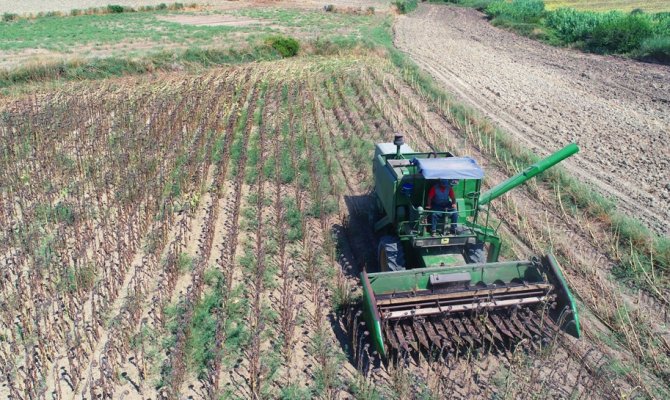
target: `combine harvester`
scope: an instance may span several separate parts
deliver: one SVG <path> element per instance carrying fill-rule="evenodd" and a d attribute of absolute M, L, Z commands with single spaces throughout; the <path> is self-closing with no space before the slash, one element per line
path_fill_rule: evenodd
<path fill-rule="evenodd" d="M 386 358 L 424 350 L 457 351 L 478 346 L 514 345 L 523 340 L 533 343 L 551 338 L 560 329 L 579 338 L 580 326 L 575 302 L 555 258 L 550 254 L 525 261 L 498 261 L 501 245 L 501 239 L 490 225 L 488 203 L 577 152 L 577 144 L 571 144 L 494 187 L 486 193 L 480 194 L 483 172 L 474 159 L 455 156 L 448 152 L 417 153 L 405 144 L 402 136 L 396 136 L 394 142 L 377 144 L 373 164 L 376 200 L 382 216 L 375 224 L 375 231 L 382 234 L 378 247 L 379 273 L 362 272 L 363 306 L 369 332 L 378 352 Z M 457 219 L 448 211 L 438 211 L 427 208 L 429 190 L 440 182 L 453 189 L 457 206 Z M 438 219 L 437 231 L 430 232 L 434 213 Z"/>

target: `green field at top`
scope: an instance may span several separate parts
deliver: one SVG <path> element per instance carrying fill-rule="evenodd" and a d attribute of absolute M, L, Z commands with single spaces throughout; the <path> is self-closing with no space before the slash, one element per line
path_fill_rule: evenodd
<path fill-rule="evenodd" d="M 129 56 L 139 56 L 162 50 L 190 47 L 238 48 L 246 43 L 252 44 L 260 38 L 279 33 L 292 35 L 300 40 L 318 38 L 337 38 L 353 40 L 369 37 L 370 33 L 379 27 L 384 17 L 371 10 L 354 14 L 325 12 L 321 10 L 310 10 L 265 8 L 222 12 L 210 10 L 184 11 L 129 12 L 114 14 L 39 17 L 0 22 L 0 65 L 3 61 L 14 66 L 20 63 L 21 57 L 15 56 L 45 53 L 69 55 L 75 54 L 80 57 Z M 189 18 L 209 18 L 210 23 L 189 23 Z"/>
<path fill-rule="evenodd" d="M 567 7 L 574 8 L 578 10 L 601 11 L 619 10 L 622 11 L 630 11 L 638 9 L 648 12 L 670 12 L 670 0 L 601 0 L 597 1 L 583 0 L 545 0 L 545 4 L 547 9 L 551 10 L 563 7 Z"/>

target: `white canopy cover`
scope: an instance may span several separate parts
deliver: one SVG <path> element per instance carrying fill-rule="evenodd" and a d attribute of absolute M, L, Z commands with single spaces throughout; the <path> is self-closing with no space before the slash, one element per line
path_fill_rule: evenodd
<path fill-rule="evenodd" d="M 427 179 L 482 179 L 485 174 L 475 160 L 469 157 L 447 157 L 445 158 L 429 158 L 413 159 L 412 162 L 417 164 L 422 175 Z"/>

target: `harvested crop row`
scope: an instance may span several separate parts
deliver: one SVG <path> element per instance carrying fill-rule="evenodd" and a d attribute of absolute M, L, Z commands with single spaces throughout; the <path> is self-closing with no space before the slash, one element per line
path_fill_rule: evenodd
<path fill-rule="evenodd" d="M 567 349 L 572 343 L 558 340 L 537 357 L 503 348 L 490 355 L 473 350 L 434 357 L 420 351 L 400 365 L 385 367 L 366 340 L 366 328 L 356 310 L 357 274 L 374 260 L 374 235 L 368 218 L 371 210 L 369 159 L 373 145 L 400 129 L 417 150 L 445 148 L 476 138 L 458 136 L 456 122 L 450 122 L 447 106 L 426 102 L 385 63 L 344 57 L 309 62 L 302 60 L 212 70 L 201 77 L 175 73 L 164 77 L 115 80 L 86 86 L 71 84 L 56 95 L 46 93 L 5 103 L 0 138 L 9 151 L 0 162 L 13 168 L 2 174 L 2 215 L 13 227 L 2 232 L 0 262 L 10 267 L 0 286 L 0 335 L 3 395 L 65 398 L 73 395 L 117 397 L 128 393 L 144 397 L 331 397 L 380 393 L 395 397 L 425 394 L 488 397 L 534 390 L 557 396 L 604 394 L 604 387 L 615 383 L 625 388 L 640 382 L 599 372 L 612 356 L 593 333 L 572 355 Z M 506 231 L 517 234 L 521 256 L 547 238 L 543 223 L 564 227 L 555 209 L 547 209 L 548 217 L 518 211 L 534 200 L 552 201 L 540 183 L 505 202 L 496 215 L 507 220 Z M 93 283 L 76 274 L 69 287 L 54 278 L 65 261 L 84 256 L 93 263 Z M 63 219 L 60 208 L 45 215 L 34 211 L 38 203 L 57 204 L 65 198 L 75 211 L 75 220 Z M 594 285 L 571 270 L 577 292 L 586 295 Z M 25 240 L 30 237 L 40 241 L 54 232 L 63 237 L 44 247 Z M 500 179 L 508 170 L 493 160 L 492 179 Z M 583 261 L 563 247 L 565 258 L 581 265 Z M 478 144 L 467 151 L 485 161 Z M 63 133 L 62 145 L 46 126 Z M 28 378 L 46 381 L 44 386 L 30 384 Z M 71 162 L 64 162 L 51 153 L 66 155 Z M 37 160 L 44 152 L 48 167 Z"/>

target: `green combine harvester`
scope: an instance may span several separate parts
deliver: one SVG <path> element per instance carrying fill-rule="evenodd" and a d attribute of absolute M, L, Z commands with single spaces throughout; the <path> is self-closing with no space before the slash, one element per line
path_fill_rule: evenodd
<path fill-rule="evenodd" d="M 375 223 L 375 231 L 381 235 L 378 248 L 379 273 L 361 272 L 364 314 L 372 340 L 380 354 L 385 357 L 426 349 L 456 350 L 479 345 L 515 344 L 525 339 L 530 342 L 551 337 L 560 329 L 576 337 L 580 338 L 580 325 L 574 300 L 556 259 L 550 254 L 525 261 L 498 261 L 502 241 L 490 224 L 488 203 L 577 152 L 577 144 L 571 144 L 485 192 L 481 193 L 483 172 L 473 158 L 453 156 L 450 152 L 417 153 L 405 144 L 402 136 L 396 136 L 394 142 L 377 144 L 373 164 L 376 202 L 381 215 Z"/>

